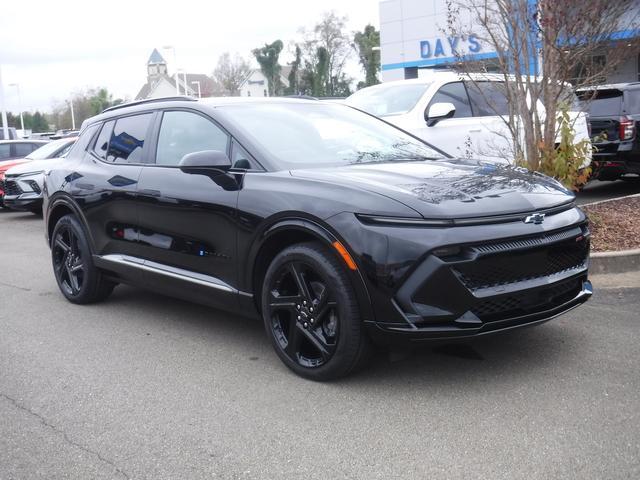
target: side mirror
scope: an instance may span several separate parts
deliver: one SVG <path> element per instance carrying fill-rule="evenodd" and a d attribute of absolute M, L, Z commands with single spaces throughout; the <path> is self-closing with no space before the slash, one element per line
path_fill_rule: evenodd
<path fill-rule="evenodd" d="M 179 167 L 182 172 L 190 174 L 200 174 L 210 176 L 223 173 L 231 167 L 231 162 L 226 153 L 221 151 L 213 150 L 206 150 L 197 152 L 190 153 L 184 156 L 179 163 Z"/>
<path fill-rule="evenodd" d="M 446 102 L 442 102 L 433 104 L 429 109 L 425 119 L 429 127 L 436 125 L 439 121 L 445 119 L 453 117 L 455 113 L 455 107 L 452 103 Z"/>

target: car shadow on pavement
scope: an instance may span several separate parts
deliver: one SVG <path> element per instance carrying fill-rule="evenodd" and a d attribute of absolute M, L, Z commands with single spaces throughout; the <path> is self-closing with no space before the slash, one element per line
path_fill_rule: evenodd
<path fill-rule="evenodd" d="M 36 220 L 43 221 L 43 215 L 30 212 L 26 212 L 10 210 L 5 208 L 0 208 L 0 215 L 3 215 L 3 220 L 14 221 L 29 221 Z"/>
<path fill-rule="evenodd" d="M 566 357 L 576 354 L 578 339 L 573 338 L 571 330 L 552 322 L 531 328 L 451 344 L 423 345 L 417 348 L 392 351 L 378 350 L 367 368 L 351 376 L 331 383 L 336 389 L 349 388 L 355 385 L 365 388 L 387 386 L 398 387 L 421 384 L 427 389 L 439 386 L 454 388 L 467 387 L 484 382 L 497 383 L 506 382 L 526 372 L 533 374 L 572 361 Z M 128 320 L 142 323 L 151 322 L 150 329 L 173 330 L 182 337 L 192 337 L 211 343 L 211 348 L 232 347 L 235 357 L 271 363 L 269 371 L 278 375 L 292 375 L 280 361 L 272 350 L 261 321 L 240 316 L 132 287 L 120 286 L 107 302 L 113 310 L 129 311 Z"/>

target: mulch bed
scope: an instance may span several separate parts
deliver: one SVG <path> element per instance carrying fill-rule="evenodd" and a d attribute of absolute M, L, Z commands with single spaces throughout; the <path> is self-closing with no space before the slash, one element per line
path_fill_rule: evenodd
<path fill-rule="evenodd" d="M 592 251 L 614 251 L 634 249 L 640 248 L 640 197 L 632 197 L 583 207 L 590 220 L 590 229 L 592 233 Z"/>

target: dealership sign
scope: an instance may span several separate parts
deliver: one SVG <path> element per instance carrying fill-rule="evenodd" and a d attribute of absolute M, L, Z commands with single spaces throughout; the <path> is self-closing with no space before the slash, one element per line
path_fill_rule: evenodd
<path fill-rule="evenodd" d="M 424 40 L 420 42 L 420 54 L 423 59 L 455 57 L 479 53 L 483 49 L 478 39 L 474 34 L 467 36 L 438 37 L 428 40 Z"/>

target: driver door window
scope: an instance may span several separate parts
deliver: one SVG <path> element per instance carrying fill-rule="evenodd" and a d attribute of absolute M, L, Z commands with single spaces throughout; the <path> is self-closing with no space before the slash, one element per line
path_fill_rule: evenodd
<path fill-rule="evenodd" d="M 167 111 L 163 115 L 158 141 L 156 157 L 156 165 L 167 166 L 178 166 L 182 158 L 189 153 L 208 150 L 227 152 L 228 148 L 229 137 L 224 131 L 211 121 L 200 115 L 191 112 L 179 111 Z"/>
<path fill-rule="evenodd" d="M 466 118 L 472 116 L 472 111 L 466 89 L 463 82 L 454 82 L 443 85 L 433 97 L 429 103 L 426 111 L 427 115 L 431 106 L 437 103 L 450 103 L 454 105 L 455 109 L 455 115 L 451 118 Z"/>

